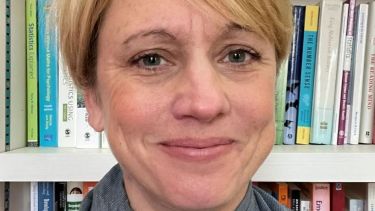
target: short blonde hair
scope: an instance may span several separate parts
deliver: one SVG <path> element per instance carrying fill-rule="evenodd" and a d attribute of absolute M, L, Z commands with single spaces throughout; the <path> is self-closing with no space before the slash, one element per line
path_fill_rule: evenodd
<path fill-rule="evenodd" d="M 58 0 L 57 5 L 58 25 L 60 40 L 60 48 L 65 62 L 76 85 L 81 89 L 94 88 L 96 81 L 97 41 L 100 30 L 102 20 L 106 10 L 111 2 L 110 0 Z M 231 21 L 247 29 L 251 30 L 270 41 L 275 46 L 277 64 L 280 65 L 282 60 L 286 58 L 289 53 L 292 28 L 293 27 L 291 5 L 289 0 L 204 0 L 205 3 Z M 196 5 L 199 0 L 194 2 Z"/>

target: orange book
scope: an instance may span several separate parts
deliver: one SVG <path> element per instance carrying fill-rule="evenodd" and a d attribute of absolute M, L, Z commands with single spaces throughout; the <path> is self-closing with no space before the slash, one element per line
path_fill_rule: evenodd
<path fill-rule="evenodd" d="M 93 189 L 97 183 L 98 182 L 83 182 L 83 197 L 85 197 L 87 193 Z"/>
<path fill-rule="evenodd" d="M 272 194 L 279 202 L 281 204 L 287 207 L 288 207 L 288 184 L 284 182 L 280 182 L 276 183 L 273 183 L 271 184 Z"/>

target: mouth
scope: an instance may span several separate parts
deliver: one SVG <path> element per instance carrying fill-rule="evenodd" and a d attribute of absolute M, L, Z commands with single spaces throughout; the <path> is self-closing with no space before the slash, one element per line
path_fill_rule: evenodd
<path fill-rule="evenodd" d="M 235 142 L 231 139 L 223 138 L 196 139 L 186 138 L 188 139 L 182 139 L 168 140 L 160 143 L 161 150 L 170 156 L 177 159 L 187 161 L 211 161 L 217 159 L 221 157 L 225 154 L 230 152 Z"/>

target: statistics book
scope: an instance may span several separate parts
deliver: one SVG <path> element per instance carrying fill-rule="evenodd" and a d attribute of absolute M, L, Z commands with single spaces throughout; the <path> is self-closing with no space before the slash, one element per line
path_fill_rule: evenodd
<path fill-rule="evenodd" d="M 367 31 L 368 8 L 368 4 L 361 4 L 357 6 L 356 26 L 355 29 L 355 46 L 353 54 L 353 58 L 355 62 L 353 65 L 352 77 L 350 85 L 351 97 L 350 99 L 351 105 L 349 121 L 350 126 L 348 131 L 350 135 L 348 139 L 348 143 L 353 144 L 359 144 L 360 129 L 362 101 L 363 80 L 365 60 L 366 39 Z"/>
<path fill-rule="evenodd" d="M 5 151 L 9 151 L 18 148 L 24 147 L 26 144 L 26 92 L 25 94 L 26 86 L 26 59 L 25 54 L 26 50 L 25 33 L 25 1 L 5 1 L 5 11 L 0 11 L 0 13 L 5 17 L 6 21 L 5 28 L 1 29 L 1 33 L 5 33 L 5 48 L 0 50 L 1 51 L 5 51 L 5 78 L 1 78 L 0 84 L 5 87 L 5 97 L 2 93 L 1 95 L 3 97 L 0 101 L 5 102 L 5 109 L 1 110 L 0 119 L 5 118 Z"/>
<path fill-rule="evenodd" d="M 304 28 L 305 6 L 293 6 L 293 16 L 294 28 L 292 44 L 291 51 L 289 59 L 288 70 L 286 93 L 285 118 L 284 127 L 284 136 L 283 143 L 289 145 L 295 144 L 296 140 L 297 126 L 297 120 L 299 99 L 300 79 L 301 70 L 303 37 Z"/>
<path fill-rule="evenodd" d="M 337 67 L 339 44 L 339 38 L 341 22 L 342 6 L 342 2 L 334 0 L 322 0 L 320 7 L 319 29 L 318 36 L 318 41 L 316 62 L 314 90 L 312 120 L 312 133 L 310 144 L 331 144 L 333 121 L 334 100 L 336 75 L 337 73 Z"/>
<path fill-rule="evenodd" d="M 60 53 L 59 62 L 59 70 L 58 79 L 59 77 L 58 86 L 59 97 L 58 104 L 58 136 L 58 147 L 76 147 L 76 117 L 77 113 L 76 109 L 77 101 L 77 90 L 70 75 L 68 70 L 65 68 L 63 60 Z"/>
<path fill-rule="evenodd" d="M 373 1 L 370 3 L 369 10 L 367 39 L 366 50 L 365 61 L 363 94 L 362 96 L 363 100 L 361 113 L 360 136 L 359 143 L 368 144 L 372 143 L 373 130 L 374 112 L 374 102 L 375 98 L 374 96 L 375 92 L 374 88 L 375 84 L 375 2 Z"/>
<path fill-rule="evenodd" d="M 276 140 L 274 144 L 279 145 L 283 144 L 284 124 L 285 118 L 285 111 L 286 89 L 287 80 L 288 64 L 288 60 L 284 60 L 280 66 L 279 71 L 277 75 L 275 100 L 276 112 L 276 117 L 275 115 L 276 123 Z"/>
<path fill-rule="evenodd" d="M 39 38 L 38 42 L 39 48 L 38 47 L 39 55 L 39 65 L 38 69 L 40 83 L 39 84 L 39 137 L 41 147 L 58 147 L 58 132 L 57 128 L 58 120 L 57 106 L 58 96 L 58 61 L 57 38 L 57 33 L 55 25 L 50 22 L 53 21 L 53 14 L 51 13 L 51 9 L 53 1 L 51 0 L 38 0 L 38 34 Z"/>
<path fill-rule="evenodd" d="M 305 13 L 304 33 L 303 42 L 302 61 L 301 74 L 298 112 L 297 131 L 297 135 L 296 144 L 309 144 L 310 140 L 311 121 L 312 99 L 313 98 L 314 80 L 315 65 L 317 38 L 318 25 L 319 11 L 319 6 L 311 5 L 307 5 Z"/>
<path fill-rule="evenodd" d="M 37 0 L 26 0 L 26 56 L 27 58 L 26 62 L 27 86 L 27 146 L 34 147 L 38 146 L 38 74 L 37 69 L 38 65 L 37 34 Z"/>
<path fill-rule="evenodd" d="M 356 0 L 349 0 L 349 7 L 348 18 L 347 31 L 345 45 L 345 52 L 344 63 L 343 74 L 342 79 L 337 81 L 342 83 L 340 102 L 340 111 L 338 127 L 339 132 L 338 133 L 338 139 L 337 144 L 340 145 L 344 144 L 345 140 L 346 126 L 347 112 L 348 114 L 347 107 L 348 96 L 350 84 L 350 74 L 352 62 L 352 56 L 354 36 L 354 26 L 355 12 Z"/>
<path fill-rule="evenodd" d="M 341 26 L 340 41 L 339 46 L 338 65 L 337 70 L 336 79 L 338 79 L 342 78 L 344 62 L 345 52 L 345 47 L 347 24 L 348 12 L 349 8 L 349 4 L 345 3 L 343 6 L 342 17 Z M 342 83 L 337 81 L 335 90 L 334 111 L 332 134 L 331 144 L 333 145 L 337 145 L 338 133 L 338 126 L 340 111 L 340 105 L 341 91 Z"/>

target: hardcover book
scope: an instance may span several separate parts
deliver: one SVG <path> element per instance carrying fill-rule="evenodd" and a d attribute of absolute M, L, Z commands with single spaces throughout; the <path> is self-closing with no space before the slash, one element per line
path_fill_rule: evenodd
<path fill-rule="evenodd" d="M 331 204 L 331 211 L 341 211 L 345 210 L 345 193 L 343 185 L 343 183 L 332 183 L 330 184 L 331 188 L 330 196 Z"/>
<path fill-rule="evenodd" d="M 275 96 L 276 116 L 275 115 L 276 123 L 276 140 L 274 144 L 279 145 L 283 144 L 283 140 L 285 115 L 285 111 L 286 89 L 287 79 L 288 65 L 288 61 L 286 60 L 280 66 L 276 81 L 276 92 Z"/>
<path fill-rule="evenodd" d="M 336 75 L 337 73 L 337 68 L 339 41 L 342 9 L 342 2 L 334 0 L 322 0 L 320 7 L 320 11 L 318 40 L 315 75 L 312 120 L 312 134 L 310 144 L 331 144 L 333 121 L 334 100 Z"/>
<path fill-rule="evenodd" d="M 284 127 L 284 136 L 283 143 L 288 145 L 295 144 L 296 140 L 297 120 L 299 100 L 300 79 L 301 69 L 303 37 L 304 28 L 305 6 L 293 6 L 293 16 L 294 28 L 292 45 L 289 59 L 288 70 L 286 93 L 285 118 Z"/>

